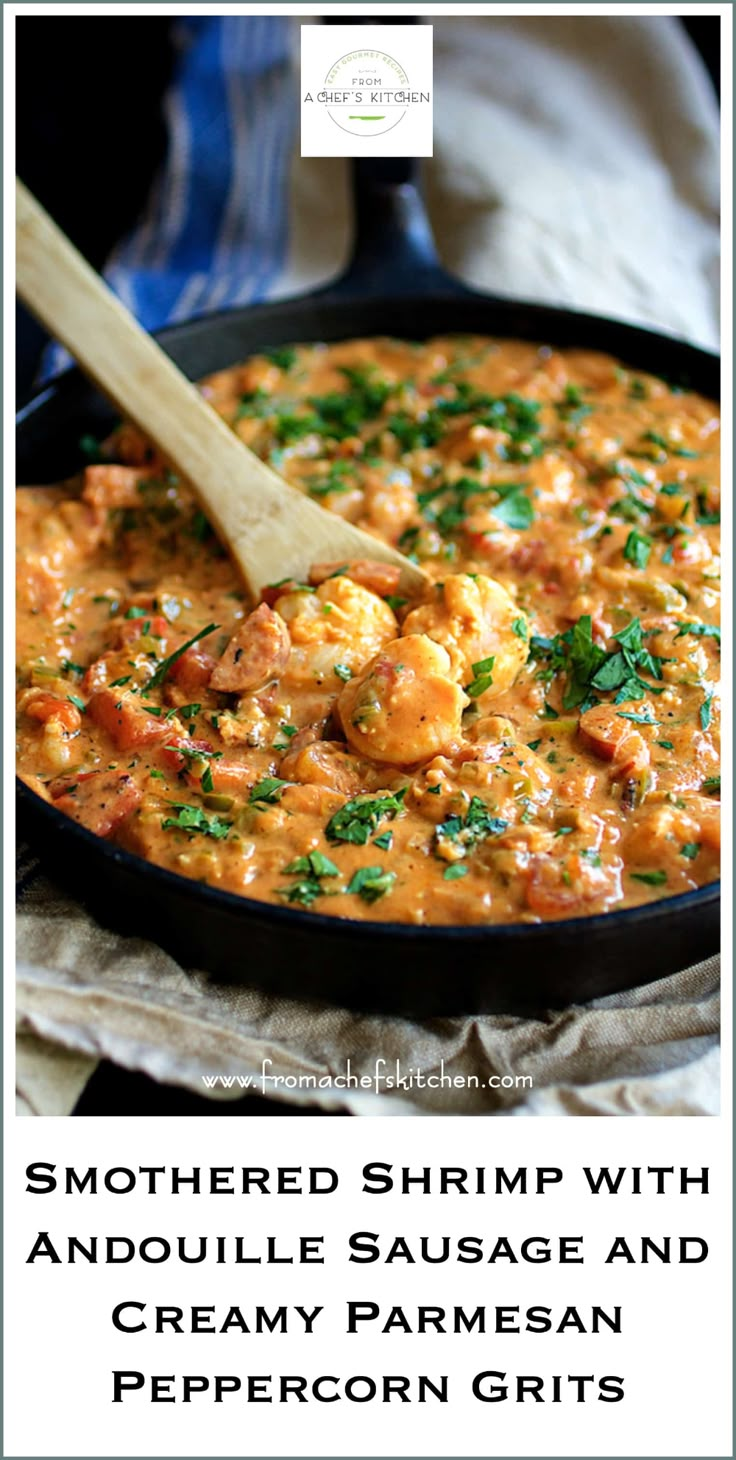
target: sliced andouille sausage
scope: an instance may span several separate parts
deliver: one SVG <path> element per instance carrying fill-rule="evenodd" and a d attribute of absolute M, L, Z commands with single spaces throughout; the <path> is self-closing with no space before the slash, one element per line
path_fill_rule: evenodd
<path fill-rule="evenodd" d="M 55 806 L 87 829 L 102 837 L 107 837 L 136 809 L 142 798 L 142 793 L 126 770 L 114 770 L 79 774 L 73 781 L 71 777 L 65 778 L 66 788 L 54 800 Z"/>
<path fill-rule="evenodd" d="M 147 713 L 137 696 L 130 692 L 107 688 L 94 693 L 88 704 L 87 712 L 91 719 L 108 733 L 118 749 L 127 750 L 160 743 L 170 737 L 171 727 L 160 719 Z"/>
<path fill-rule="evenodd" d="M 632 742 L 637 733 L 632 724 L 620 715 L 614 705 L 600 704 L 585 711 L 580 717 L 579 728 L 580 739 L 585 747 L 601 759 L 609 761 L 619 760 L 629 749 L 628 742 Z"/>
<path fill-rule="evenodd" d="M 288 661 L 290 649 L 290 637 L 284 619 L 266 604 L 262 603 L 246 619 L 233 635 L 210 678 L 210 687 L 217 691 L 242 694 L 262 688 L 265 684 L 281 675 Z"/>

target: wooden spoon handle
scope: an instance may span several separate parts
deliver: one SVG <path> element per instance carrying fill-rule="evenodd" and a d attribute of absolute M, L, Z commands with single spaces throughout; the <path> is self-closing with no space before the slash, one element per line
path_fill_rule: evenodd
<path fill-rule="evenodd" d="M 317 505 L 283 480 L 242 443 L 81 256 L 21 182 L 16 182 L 17 291 L 29 309 L 68 350 L 104 394 L 157 445 L 168 461 L 190 482 L 216 532 L 231 552 L 253 592 L 284 577 L 304 578 L 313 562 L 374 558 L 401 566 L 403 588 L 416 590 L 426 584 L 425 574 L 401 554 Z"/>

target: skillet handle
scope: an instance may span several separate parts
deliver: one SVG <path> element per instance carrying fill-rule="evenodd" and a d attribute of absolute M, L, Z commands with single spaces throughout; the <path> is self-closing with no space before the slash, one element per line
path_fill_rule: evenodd
<path fill-rule="evenodd" d="M 378 157 L 352 159 L 352 185 L 354 208 L 354 233 L 352 254 L 345 273 L 328 287 L 329 294 L 341 297 L 392 295 L 410 296 L 436 292 L 459 294 L 468 292 L 462 284 L 448 275 L 439 262 L 430 225 L 418 187 L 418 170 L 415 158 Z M 339 15 L 322 17 L 323 24 L 417 24 L 420 17 L 406 16 L 349 18 Z"/>
<path fill-rule="evenodd" d="M 414 158 L 358 158 L 353 160 L 352 174 L 355 226 L 352 257 L 345 272 L 333 287 L 344 295 L 405 295 L 422 294 L 432 290 L 458 290 L 462 287 L 448 276 L 439 263 L 430 225 L 416 182 L 417 167 Z"/>

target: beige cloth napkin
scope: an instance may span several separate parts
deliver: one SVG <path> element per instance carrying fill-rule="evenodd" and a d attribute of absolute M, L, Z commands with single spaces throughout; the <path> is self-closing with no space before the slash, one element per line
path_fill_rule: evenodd
<path fill-rule="evenodd" d="M 100 1057 L 217 1099 L 236 1098 L 250 1078 L 257 1094 L 262 1067 L 292 1083 L 265 1087 L 264 1094 L 358 1114 L 465 1113 L 514 1115 L 713 1114 L 718 1110 L 718 960 L 711 960 L 653 985 L 534 1020 L 499 1017 L 434 1020 L 426 1023 L 358 1016 L 338 1008 L 267 997 L 250 990 L 218 986 L 196 970 L 184 970 L 155 945 L 102 930 L 84 910 L 27 869 L 18 920 L 18 1110 L 24 1114 L 67 1114 Z M 709 82 L 676 22 L 668 17 L 603 17 L 435 20 L 435 157 L 425 170 L 429 204 L 443 259 L 476 287 L 572 305 L 653 324 L 713 347 L 717 339 L 718 115 Z M 291 253 L 277 291 L 281 295 L 309 287 L 333 275 L 346 259 L 348 230 L 347 168 L 342 161 L 293 160 Z M 345 1073 L 373 1075 L 378 1058 L 407 1069 L 466 1077 L 465 1088 L 318 1088 L 317 1081 Z M 533 1088 L 490 1088 L 488 1079 L 531 1075 Z M 235 1077 L 229 1089 L 204 1083 L 220 1076 Z M 312 1086 L 295 1087 L 300 1076 L 312 1076 Z"/>

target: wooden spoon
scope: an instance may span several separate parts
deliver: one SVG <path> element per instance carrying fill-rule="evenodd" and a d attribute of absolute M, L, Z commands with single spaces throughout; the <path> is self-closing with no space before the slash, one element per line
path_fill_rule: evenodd
<path fill-rule="evenodd" d="M 79 254 L 25 186 L 16 179 L 17 292 L 32 313 L 67 348 L 83 370 L 125 416 L 134 422 L 192 487 L 214 529 L 242 571 L 248 587 L 256 594 L 264 585 L 290 577 L 304 581 L 312 564 L 370 558 L 400 566 L 402 589 L 416 592 L 427 584 L 426 575 L 402 554 L 324 509 L 290 485 L 245 446 Z"/>

